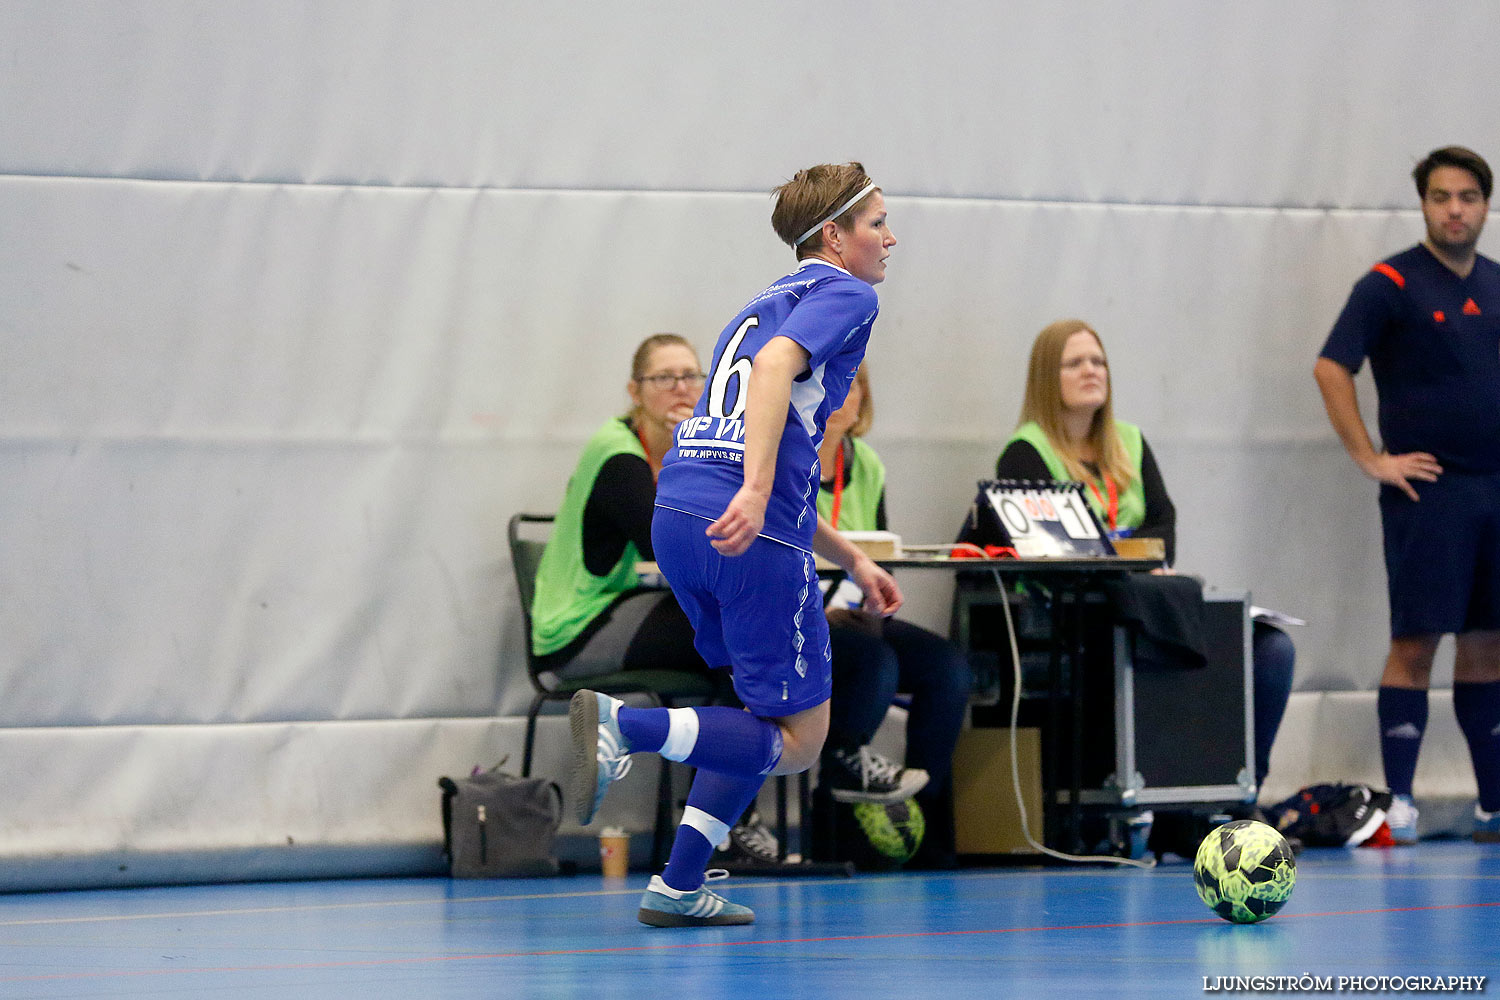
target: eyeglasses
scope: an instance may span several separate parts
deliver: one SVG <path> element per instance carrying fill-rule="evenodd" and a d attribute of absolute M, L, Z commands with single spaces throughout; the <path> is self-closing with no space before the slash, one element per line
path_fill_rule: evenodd
<path fill-rule="evenodd" d="M 640 377 L 636 381 L 648 384 L 659 390 L 670 390 L 681 384 L 692 389 L 700 389 L 706 381 L 706 374 L 701 372 L 679 374 L 665 373 L 649 376 Z"/>

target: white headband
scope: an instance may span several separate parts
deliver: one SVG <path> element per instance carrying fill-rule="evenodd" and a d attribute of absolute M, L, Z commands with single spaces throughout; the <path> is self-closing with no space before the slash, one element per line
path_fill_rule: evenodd
<path fill-rule="evenodd" d="M 805 232 L 794 242 L 793 247 L 799 246 L 818 231 L 828 222 L 836 219 L 876 188 L 876 184 L 872 181 L 823 219 Z"/>

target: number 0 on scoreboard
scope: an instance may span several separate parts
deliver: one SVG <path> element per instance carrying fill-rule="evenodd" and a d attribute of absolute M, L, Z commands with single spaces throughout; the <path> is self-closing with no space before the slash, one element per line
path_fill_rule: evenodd
<path fill-rule="evenodd" d="M 983 535 L 1003 535 L 1002 543 L 1014 547 L 1021 558 L 1110 556 L 1114 554 L 1113 547 L 1083 495 L 1081 484 L 1049 481 L 995 480 L 982 482 L 974 511 Z"/>

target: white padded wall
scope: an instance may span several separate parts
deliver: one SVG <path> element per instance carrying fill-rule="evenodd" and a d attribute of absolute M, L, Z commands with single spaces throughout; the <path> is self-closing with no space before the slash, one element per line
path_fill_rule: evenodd
<path fill-rule="evenodd" d="M 433 778 L 519 751 L 516 727 L 472 728 L 528 701 L 503 525 L 510 512 L 554 507 L 581 441 L 623 405 L 627 353 L 645 333 L 676 329 L 704 348 L 748 296 L 791 261 L 769 231 L 767 190 L 809 162 L 861 158 L 886 189 L 897 245 L 870 356 L 879 413 L 871 439 L 890 465 L 892 525 L 910 539 L 947 540 L 1016 416 L 1025 354 L 1035 330 L 1064 314 L 1093 320 L 1111 349 L 1120 415 L 1144 424 L 1180 510 L 1182 567 L 1314 621 L 1297 634 L 1303 690 L 1371 689 L 1384 643 L 1385 615 L 1374 493 L 1342 455 L 1320 410 L 1309 367 L 1350 285 L 1372 262 L 1420 237 L 1408 169 L 1430 147 L 1500 135 L 1500 109 L 1430 80 L 1436 66 L 1474 95 L 1500 75 L 1478 45 L 1456 51 L 1430 38 L 1486 38 L 1500 18 L 1488 3 L 1417 3 L 961 2 L 930 10 L 894 3 L 650 3 L 583 8 L 515 2 L 198 3 L 20 0 L 0 5 L 0 651 L 0 754 L 29 765 L 0 771 L 0 795 L 28 805 L 0 838 L 1 853 L 267 847 L 294 830 L 325 844 L 365 843 L 354 817 L 374 814 L 371 837 L 404 842 L 434 836 Z M 289 774 L 318 772 L 324 729 L 367 779 L 410 761 L 413 781 L 322 782 L 322 796 L 258 794 L 255 818 L 211 809 L 172 839 L 178 776 L 160 762 L 192 757 L 194 779 L 269 788 Z M 73 783 L 93 772 L 129 786 L 80 826 Z M 906 579 L 915 620 L 944 626 L 947 588 L 927 577 Z M 127 768 L 120 738 L 146 740 L 155 762 Z M 305 739 L 246 740 L 260 726 L 311 727 Z M 419 756 L 402 728 L 422 719 L 439 733 Z"/>

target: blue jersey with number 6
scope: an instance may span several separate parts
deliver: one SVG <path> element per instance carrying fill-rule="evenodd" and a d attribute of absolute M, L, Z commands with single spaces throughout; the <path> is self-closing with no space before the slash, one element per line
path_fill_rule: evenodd
<path fill-rule="evenodd" d="M 744 482 L 744 416 L 747 382 L 754 356 L 772 337 L 788 337 L 809 353 L 807 369 L 794 379 L 762 535 L 809 551 L 816 525 L 816 502 L 819 480 L 818 450 L 829 414 L 842 405 L 864 353 L 879 306 L 875 288 L 833 264 L 811 259 L 755 296 L 725 328 L 715 345 L 707 383 L 691 417 L 677 425 L 674 445 L 664 457 L 656 498 L 657 505 L 717 520 Z"/>

